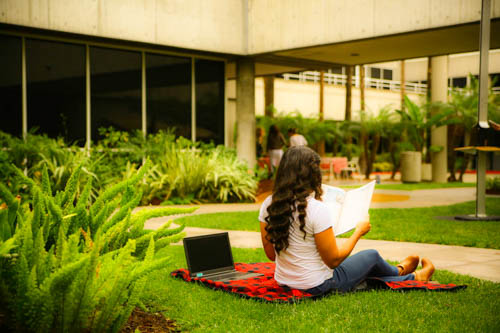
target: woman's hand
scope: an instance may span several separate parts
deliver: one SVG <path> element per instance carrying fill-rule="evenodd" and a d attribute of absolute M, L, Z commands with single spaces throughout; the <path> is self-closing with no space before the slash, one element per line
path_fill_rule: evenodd
<path fill-rule="evenodd" d="M 329 228 L 321 232 L 314 235 L 317 249 L 323 261 L 328 267 L 333 269 L 342 263 L 350 254 L 361 237 L 370 231 L 371 226 L 369 220 L 369 216 L 366 216 L 362 221 L 357 224 L 355 231 L 350 237 L 339 246 L 337 246 L 336 239 L 332 228 Z"/>
<path fill-rule="evenodd" d="M 366 217 L 365 219 L 359 222 L 356 226 L 355 232 L 362 236 L 369 232 L 371 228 L 371 223 L 370 225 L 369 217 Z"/>

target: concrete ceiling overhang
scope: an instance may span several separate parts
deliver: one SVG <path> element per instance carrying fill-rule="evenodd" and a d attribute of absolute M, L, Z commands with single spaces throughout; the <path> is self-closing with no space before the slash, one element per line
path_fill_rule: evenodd
<path fill-rule="evenodd" d="M 375 63 L 398 60 L 476 51 L 479 49 L 479 34 L 480 26 L 478 22 L 459 25 L 405 33 L 337 43 L 325 45 L 319 45 L 287 50 L 275 51 L 263 54 L 254 55 L 257 62 L 286 65 L 296 67 L 321 69 L 341 65 L 355 65 Z M 491 38 L 490 49 L 500 48 L 500 19 L 492 19 L 491 24 Z"/>

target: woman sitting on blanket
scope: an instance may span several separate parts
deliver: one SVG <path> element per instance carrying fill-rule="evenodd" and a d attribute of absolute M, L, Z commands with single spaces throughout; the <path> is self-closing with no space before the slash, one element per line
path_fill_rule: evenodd
<path fill-rule="evenodd" d="M 369 231 L 371 227 L 368 217 L 358 223 L 352 236 L 340 245 L 337 245 L 330 218 L 330 213 L 327 207 L 321 200 L 322 192 L 321 185 L 320 156 L 308 147 L 301 146 L 289 148 L 284 155 L 278 168 L 273 193 L 262 204 L 259 217 L 262 241 L 265 252 L 269 260 L 276 261 L 275 280 L 281 285 L 303 290 L 314 295 L 320 295 L 334 290 L 344 292 L 351 291 L 367 277 L 377 277 L 385 281 L 396 281 L 411 280 L 428 281 L 434 272 L 434 265 L 427 259 L 422 259 L 422 270 L 415 271 L 419 261 L 419 256 L 409 256 L 395 267 L 387 263 L 376 250 L 365 250 L 348 257 L 359 239 Z"/>

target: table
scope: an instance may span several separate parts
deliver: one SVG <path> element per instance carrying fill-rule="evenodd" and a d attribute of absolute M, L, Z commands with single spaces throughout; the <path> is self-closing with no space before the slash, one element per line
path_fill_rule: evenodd
<path fill-rule="evenodd" d="M 462 147 L 456 148 L 453 150 L 475 155 L 477 151 L 478 152 L 500 152 L 500 147 L 490 146 L 465 146 L 467 147 Z"/>
<path fill-rule="evenodd" d="M 320 168 L 323 170 L 328 170 L 329 172 L 329 180 L 331 180 L 334 175 L 336 176 L 340 175 L 341 171 L 348 166 L 348 159 L 345 157 L 322 157 L 321 160 L 320 164 Z"/>

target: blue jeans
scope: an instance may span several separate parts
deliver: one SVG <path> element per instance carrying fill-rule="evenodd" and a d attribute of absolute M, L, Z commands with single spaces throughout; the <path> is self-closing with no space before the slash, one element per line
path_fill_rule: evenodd
<path fill-rule="evenodd" d="M 402 276 L 398 276 L 399 272 L 396 266 L 391 265 L 382 258 L 376 250 L 364 250 L 345 259 L 339 266 L 334 269 L 333 277 L 324 281 L 323 283 L 315 287 L 305 290 L 307 292 L 314 295 L 319 295 L 327 293 L 333 290 L 344 292 L 351 291 L 360 283 L 369 277 L 377 277 L 385 281 L 397 281 L 414 280 L 415 276 L 413 273 Z"/>

